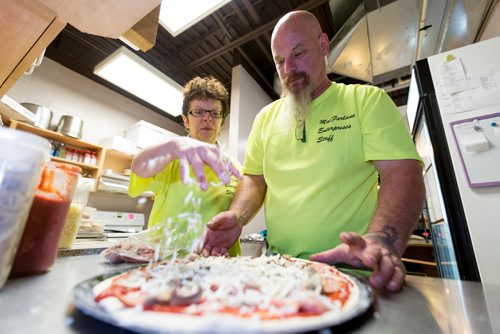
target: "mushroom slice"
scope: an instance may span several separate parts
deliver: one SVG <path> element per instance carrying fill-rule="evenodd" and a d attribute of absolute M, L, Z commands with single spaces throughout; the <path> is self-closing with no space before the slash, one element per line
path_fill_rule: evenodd
<path fill-rule="evenodd" d="M 202 289 L 198 284 L 194 283 L 193 284 L 177 286 L 174 290 L 170 301 L 170 305 L 175 306 L 187 306 L 198 303 L 201 299 L 202 295 Z"/>

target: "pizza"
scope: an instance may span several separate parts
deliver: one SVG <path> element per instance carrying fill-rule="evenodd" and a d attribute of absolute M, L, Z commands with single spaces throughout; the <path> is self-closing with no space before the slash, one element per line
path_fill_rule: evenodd
<path fill-rule="evenodd" d="M 112 264 L 127 263 L 148 263 L 154 259 L 155 252 L 155 248 L 152 247 L 143 243 L 138 243 L 131 240 L 125 240 L 123 241 L 119 241 L 114 244 L 110 247 L 102 251 L 101 254 L 108 262 Z"/>
<path fill-rule="evenodd" d="M 102 307 L 115 324 L 131 329 L 152 332 L 271 332 L 301 331 L 327 327 L 349 320 L 367 309 L 370 304 L 369 289 L 356 279 L 341 272 L 335 266 L 279 255 L 255 257 L 203 257 L 191 255 L 184 259 L 165 260 L 117 274 L 104 280 L 93 286 L 92 292 L 95 303 Z"/>

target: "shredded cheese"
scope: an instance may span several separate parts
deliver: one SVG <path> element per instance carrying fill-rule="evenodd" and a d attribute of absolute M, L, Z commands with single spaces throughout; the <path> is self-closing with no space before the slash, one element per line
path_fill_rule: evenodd
<path fill-rule="evenodd" d="M 199 288 L 202 292 L 202 302 L 190 305 L 184 312 L 193 314 L 218 312 L 224 307 L 238 309 L 240 313 L 266 312 L 267 316 L 279 318 L 297 314 L 301 307 L 309 306 L 327 310 L 333 310 L 342 308 L 341 302 L 330 299 L 321 293 L 322 289 L 320 274 L 310 265 L 304 265 L 305 261 L 296 260 L 292 261 L 278 255 L 269 257 L 263 256 L 256 258 L 246 257 L 228 258 L 220 257 L 198 258 L 193 261 L 169 261 L 147 267 L 147 272 L 150 278 L 146 280 L 131 277 L 130 279 L 138 281 L 141 290 L 146 296 L 153 298 L 175 288 L 185 291 L 194 291 Z"/>

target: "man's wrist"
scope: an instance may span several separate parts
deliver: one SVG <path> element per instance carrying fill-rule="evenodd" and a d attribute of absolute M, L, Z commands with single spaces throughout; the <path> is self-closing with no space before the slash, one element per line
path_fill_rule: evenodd
<path fill-rule="evenodd" d="M 384 226 L 382 229 L 368 232 L 363 236 L 366 238 L 374 241 L 382 245 L 386 248 L 391 252 L 399 256 L 400 254 L 397 249 L 396 244 L 399 238 L 398 233 L 396 229 L 390 226 Z"/>
<path fill-rule="evenodd" d="M 247 220 L 245 216 L 245 212 L 241 213 L 239 213 L 235 216 L 237 216 L 237 220 L 238 224 L 239 225 L 243 228 L 246 224 Z"/>

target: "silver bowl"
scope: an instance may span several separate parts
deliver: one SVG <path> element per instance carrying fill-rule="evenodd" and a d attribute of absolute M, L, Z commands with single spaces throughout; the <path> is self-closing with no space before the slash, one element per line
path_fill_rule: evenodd
<path fill-rule="evenodd" d="M 79 118 L 75 116 L 67 115 L 62 115 L 57 126 L 56 131 L 61 133 L 67 136 L 79 139 L 82 137 L 83 125 L 83 121 Z"/>
<path fill-rule="evenodd" d="M 48 108 L 44 106 L 37 104 L 33 103 L 29 103 L 25 102 L 27 103 L 21 103 L 21 105 L 36 115 L 36 120 L 35 118 L 34 126 L 45 129 L 50 129 L 51 125 L 51 122 L 53 114 L 51 110 Z"/>

